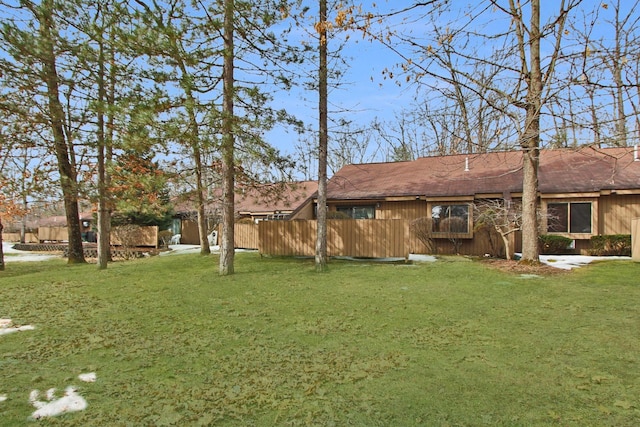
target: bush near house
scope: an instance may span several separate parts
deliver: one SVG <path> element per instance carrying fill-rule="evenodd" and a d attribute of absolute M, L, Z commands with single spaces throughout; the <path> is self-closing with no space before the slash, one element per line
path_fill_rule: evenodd
<path fill-rule="evenodd" d="M 327 219 L 351 219 L 351 217 L 347 214 L 343 212 L 339 211 L 328 211 L 327 214 Z"/>
<path fill-rule="evenodd" d="M 540 254 L 566 254 L 574 252 L 569 247 L 573 240 L 569 238 L 563 236 L 555 235 L 540 235 L 539 240 Z"/>
<path fill-rule="evenodd" d="M 631 234 L 617 234 L 615 235 L 600 235 L 591 237 L 591 245 L 592 247 L 590 251 L 591 255 L 600 256 L 631 256 Z"/>

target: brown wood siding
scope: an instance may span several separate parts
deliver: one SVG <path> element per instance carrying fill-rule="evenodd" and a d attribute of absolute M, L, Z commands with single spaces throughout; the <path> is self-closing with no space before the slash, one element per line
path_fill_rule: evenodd
<path fill-rule="evenodd" d="M 417 200 L 413 201 L 391 202 L 380 202 L 380 207 L 376 207 L 376 219 L 414 219 L 427 216 L 427 203 L 423 200 Z"/>
<path fill-rule="evenodd" d="M 598 234 L 608 235 L 613 234 L 631 234 L 631 221 L 636 218 L 640 218 L 640 195 L 612 195 L 610 196 L 601 196 L 599 199 L 599 226 Z"/>
<path fill-rule="evenodd" d="M 483 230 L 475 231 L 473 239 L 458 239 L 459 247 L 458 255 L 481 256 L 489 255 L 493 257 L 505 257 L 505 249 L 503 241 L 499 234 L 494 230 Z M 435 254 L 444 254 L 451 255 L 456 254 L 456 247 L 451 240 L 444 238 L 437 238 L 436 243 L 437 250 Z M 515 235 L 510 236 L 512 253 L 515 249 Z"/>
<path fill-rule="evenodd" d="M 314 219 L 314 210 L 315 204 L 313 201 L 309 201 L 294 214 L 290 218 L 295 220 L 302 219 L 309 220 Z"/>

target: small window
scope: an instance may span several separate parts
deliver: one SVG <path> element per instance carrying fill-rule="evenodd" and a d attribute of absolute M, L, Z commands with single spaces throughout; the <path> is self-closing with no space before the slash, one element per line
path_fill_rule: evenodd
<path fill-rule="evenodd" d="M 438 233 L 469 233 L 469 204 L 461 204 L 459 205 L 436 205 L 432 207 L 433 232 Z"/>
<path fill-rule="evenodd" d="M 592 206 L 591 202 L 578 202 L 568 203 L 549 203 L 547 209 L 548 218 L 547 220 L 548 224 L 547 229 L 548 232 L 564 233 L 592 233 L 592 226 L 591 222 Z"/>
<path fill-rule="evenodd" d="M 336 211 L 344 213 L 353 219 L 375 219 L 375 206 L 338 206 Z"/>

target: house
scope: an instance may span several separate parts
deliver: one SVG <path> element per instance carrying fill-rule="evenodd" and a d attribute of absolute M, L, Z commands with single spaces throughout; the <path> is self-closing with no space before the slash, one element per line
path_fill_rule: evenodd
<path fill-rule="evenodd" d="M 9 240 L 20 241 L 20 229 L 24 226 L 26 234 L 25 239 L 26 243 L 47 242 L 59 242 L 68 241 L 68 233 L 66 216 L 62 215 L 56 215 L 52 216 L 45 216 L 40 218 L 30 219 L 23 224 L 20 222 L 12 222 L 5 230 L 5 238 Z M 96 242 L 96 235 L 92 228 L 94 220 L 92 212 L 79 212 L 80 225 L 82 238 L 83 242 Z"/>
<path fill-rule="evenodd" d="M 310 198 L 317 190 L 317 181 L 300 181 L 264 184 L 238 188 L 235 195 L 235 204 L 234 208 L 236 222 L 248 221 L 254 223 L 265 220 L 286 220 L 299 205 Z M 175 208 L 176 215 L 172 229 L 174 234 L 180 234 L 180 242 L 184 244 L 199 244 L 199 234 L 198 230 L 196 208 L 193 198 L 189 197 L 185 200 L 177 201 Z M 222 204 L 221 196 L 219 190 L 213 192 L 212 200 L 206 204 L 205 211 L 209 222 L 208 226 L 209 230 L 215 229 L 220 221 Z"/>
<path fill-rule="evenodd" d="M 434 234 L 440 251 L 451 251 L 451 240 L 456 239 L 456 252 L 473 255 L 481 255 L 490 251 L 489 236 L 480 236 L 473 223 L 473 202 L 483 199 L 497 199 L 516 201 L 522 198 L 522 151 L 511 151 L 421 158 L 414 161 L 389 163 L 356 164 L 344 166 L 329 181 L 327 187 L 327 204 L 329 212 L 337 211 L 356 219 L 414 219 L 424 217 L 431 218 Z M 590 238 L 595 235 L 630 234 L 632 218 L 640 218 L 640 162 L 637 149 L 632 147 L 612 148 L 599 148 L 587 146 L 574 149 L 546 149 L 540 151 L 539 180 L 539 197 L 541 212 L 541 233 L 562 235 L 575 240 L 576 251 L 586 253 L 590 247 Z M 296 219 L 313 219 L 315 199 L 296 209 L 292 217 Z M 516 237 L 515 250 L 521 250 L 520 241 Z M 419 252 L 421 248 L 414 245 L 410 251 Z"/>

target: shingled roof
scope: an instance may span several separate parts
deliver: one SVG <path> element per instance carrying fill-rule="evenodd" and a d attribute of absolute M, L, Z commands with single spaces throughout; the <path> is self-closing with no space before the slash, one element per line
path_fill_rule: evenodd
<path fill-rule="evenodd" d="M 259 187 L 253 187 L 242 193 L 235 196 L 235 211 L 241 214 L 263 214 L 275 212 L 291 212 L 309 197 L 317 191 L 317 181 L 300 181 L 300 182 L 281 184 L 266 184 Z"/>
<path fill-rule="evenodd" d="M 294 182 L 263 184 L 253 187 L 247 187 L 243 190 L 239 189 L 235 195 L 235 212 L 242 214 L 267 214 L 277 212 L 291 212 L 301 203 L 317 191 L 317 181 L 300 181 Z M 175 211 L 179 213 L 186 213 L 195 212 L 196 208 L 194 194 L 186 194 L 174 200 Z M 213 190 L 214 199 L 207 204 L 206 212 L 214 212 L 222 207 L 221 203 L 222 195 L 221 188 Z"/>
<path fill-rule="evenodd" d="M 380 199 L 391 197 L 419 196 L 424 197 L 455 197 L 485 194 L 522 193 L 522 151 L 510 151 L 420 158 L 409 162 L 380 163 L 348 165 L 339 170 L 328 183 L 327 198 L 333 200 Z M 588 146 L 577 149 L 540 150 L 539 191 L 543 193 L 579 193 L 612 190 L 640 190 L 640 161 L 635 160 L 634 147 L 600 149 Z"/>

